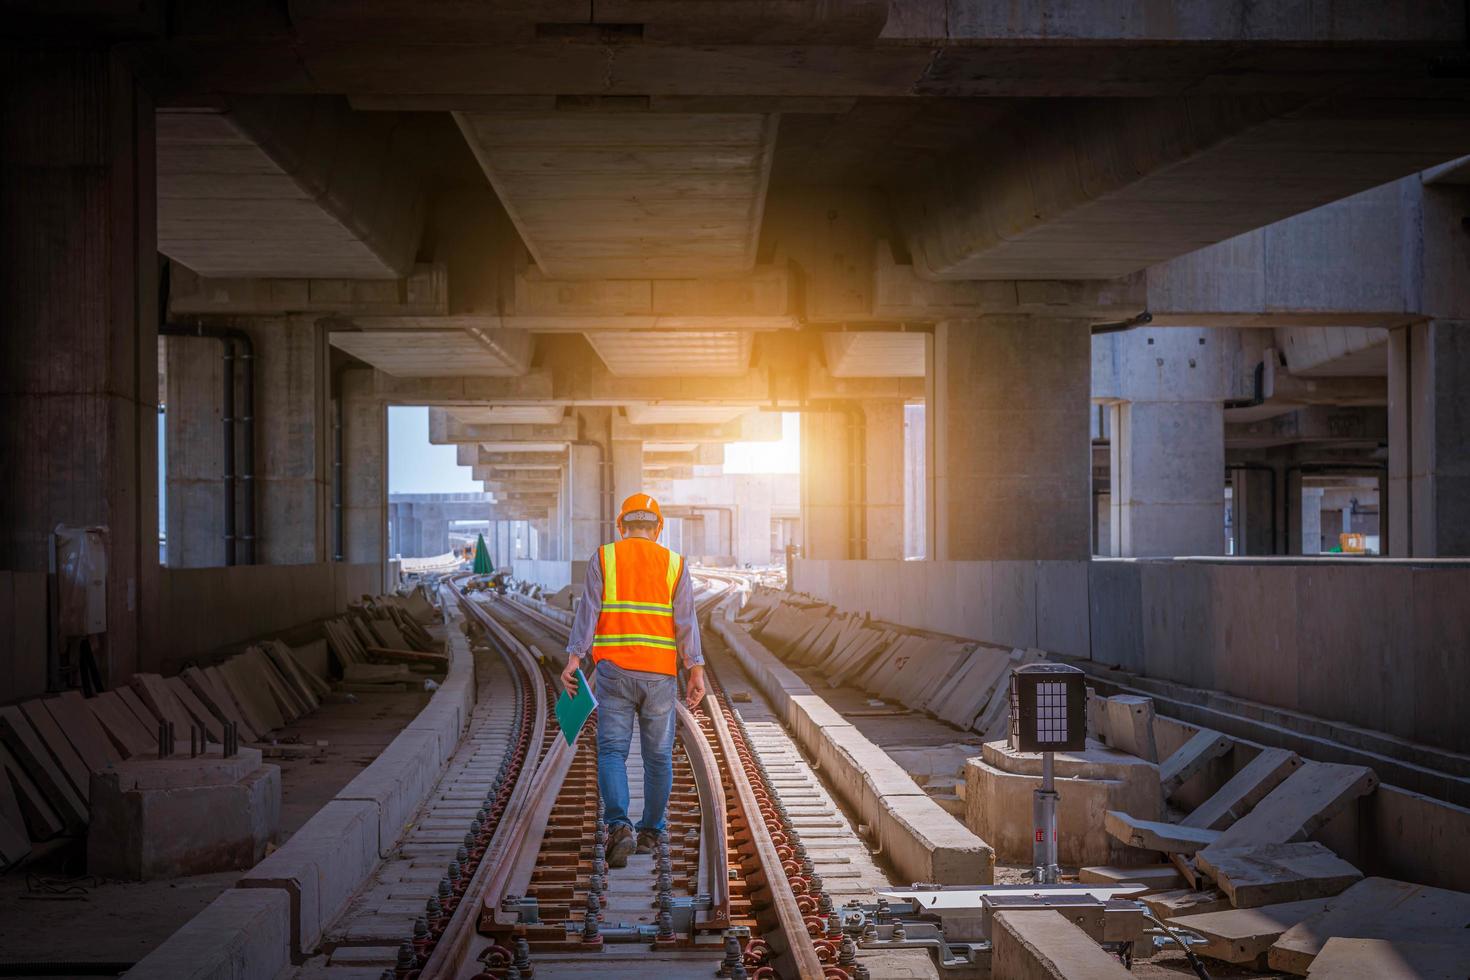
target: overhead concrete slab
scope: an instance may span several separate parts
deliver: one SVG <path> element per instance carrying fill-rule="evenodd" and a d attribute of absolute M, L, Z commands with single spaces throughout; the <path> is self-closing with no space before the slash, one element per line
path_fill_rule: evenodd
<path fill-rule="evenodd" d="M 353 113 L 343 100 L 329 97 L 238 98 L 228 110 L 167 109 L 157 112 L 158 249 L 202 276 L 385 279 L 405 277 L 411 272 L 423 218 L 423 199 L 417 176 L 406 164 L 405 148 L 395 143 L 394 118 Z"/>
<path fill-rule="evenodd" d="M 1108 105 L 1079 100 L 1047 109 L 1026 106 L 968 153 L 947 155 L 935 171 L 913 180 L 903 209 L 909 247 L 920 275 L 937 279 L 1106 279 L 1119 277 L 1455 158 L 1470 144 L 1470 123 L 1454 104 L 1357 98 L 1307 100 L 1289 95 L 1242 99 L 1211 98 L 1127 100 Z"/>
<path fill-rule="evenodd" d="M 523 375 L 529 370 L 533 340 L 527 332 L 506 330 L 483 331 L 476 335 L 464 330 L 426 330 L 386 330 L 331 333 L 331 344 L 389 375 L 397 377 L 511 377 Z"/>
<path fill-rule="evenodd" d="M 829 374 L 839 378 L 866 377 L 924 377 L 926 369 L 926 350 L 929 334 L 922 332 L 880 331 L 829 332 L 822 337 Z"/>
<path fill-rule="evenodd" d="M 635 425 L 676 424 L 717 424 L 730 421 L 752 411 L 748 406 L 738 405 L 731 406 L 698 404 L 656 403 L 626 405 L 624 410 L 629 422 Z"/>
<path fill-rule="evenodd" d="M 587 332 L 586 337 L 613 375 L 618 377 L 705 376 L 739 376 L 748 372 L 753 344 L 752 334 L 746 331 L 704 332 L 626 331 Z"/>
<path fill-rule="evenodd" d="M 454 117 L 541 270 L 561 279 L 680 277 L 747 273 L 753 268 L 777 128 L 775 116 L 754 114 L 540 113 L 458 113 Z"/>

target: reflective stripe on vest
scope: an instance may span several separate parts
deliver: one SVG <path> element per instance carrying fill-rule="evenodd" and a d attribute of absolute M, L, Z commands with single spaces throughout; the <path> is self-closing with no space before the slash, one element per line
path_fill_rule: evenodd
<path fill-rule="evenodd" d="M 602 605 L 593 642 L 593 660 L 607 659 L 624 669 L 671 675 L 677 673 L 677 650 L 673 609 L 673 596 L 682 568 L 682 557 L 648 539 L 628 538 L 599 549 L 603 572 Z"/>

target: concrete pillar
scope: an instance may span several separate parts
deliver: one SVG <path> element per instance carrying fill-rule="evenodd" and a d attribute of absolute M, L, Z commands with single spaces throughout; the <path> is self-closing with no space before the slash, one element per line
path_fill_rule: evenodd
<path fill-rule="evenodd" d="M 904 461 L 903 465 L 904 497 L 904 557 L 925 557 L 927 542 L 925 510 L 928 498 L 925 468 L 927 439 L 926 434 L 925 407 L 922 403 L 904 407 Z M 782 549 L 785 543 L 783 534 Z"/>
<path fill-rule="evenodd" d="M 550 506 L 545 521 L 538 525 L 537 558 L 541 560 L 566 560 L 565 549 L 566 528 L 563 512 L 567 494 L 563 493 L 558 496 L 557 502 Z"/>
<path fill-rule="evenodd" d="M 1462 557 L 1470 555 L 1470 421 L 1470 321 L 1434 320 L 1392 330 L 1389 345 L 1389 406 L 1388 553 L 1396 557 Z"/>
<path fill-rule="evenodd" d="M 251 335 L 255 351 L 255 402 L 257 523 L 255 561 L 262 564 L 303 564 L 331 560 L 331 492 L 330 353 L 325 332 L 316 325 L 314 317 L 255 319 L 243 326 Z"/>
<path fill-rule="evenodd" d="M 1118 395 L 1127 400 L 1111 405 L 1110 445 L 1112 554 L 1127 557 L 1163 557 L 1224 554 L 1224 422 L 1223 418 L 1224 350 L 1219 333 L 1210 329 L 1169 328 L 1132 331 L 1099 337 L 1096 344 L 1114 348 L 1110 355 L 1127 367 L 1118 379 Z"/>
<path fill-rule="evenodd" d="M 1251 468 L 1235 468 L 1230 471 L 1232 494 L 1232 529 L 1235 555 L 1270 555 L 1276 553 L 1274 503 L 1276 474 L 1274 470 Z"/>
<path fill-rule="evenodd" d="M 224 348 L 220 341 L 210 338 L 174 336 L 158 339 L 164 348 L 166 385 L 165 397 L 166 497 L 165 503 L 167 566 L 177 568 L 220 566 L 226 563 L 224 460 L 222 430 Z"/>
<path fill-rule="evenodd" d="M 940 322 L 935 329 L 928 397 L 932 557 L 940 560 L 1087 560 L 1090 551 L 1091 493 L 1089 424 L 1090 336 L 1087 321 L 1023 316 L 996 316 Z"/>
<path fill-rule="evenodd" d="M 1093 555 L 1112 556 L 1112 505 L 1110 493 L 1096 493 L 1094 497 L 1094 526 Z"/>
<path fill-rule="evenodd" d="M 616 510 L 627 497 L 643 491 L 643 444 L 641 440 L 617 440 L 612 443 L 612 476 L 613 482 L 612 501 L 615 519 Z"/>
<path fill-rule="evenodd" d="M 862 557 L 862 536 L 857 518 L 851 511 L 854 457 L 853 448 L 855 419 L 861 414 L 859 409 L 852 412 L 809 412 L 801 414 L 801 505 L 805 536 L 805 557 L 817 559 L 845 559 Z"/>
<path fill-rule="evenodd" d="M 372 370 L 358 369 L 341 372 L 339 397 L 343 398 L 343 513 L 344 561 L 355 564 L 383 563 L 387 555 L 386 525 L 387 503 L 387 447 L 386 406 L 374 395 Z M 404 557 L 416 557 L 417 538 L 412 505 L 406 504 L 399 507 L 400 534 L 396 546 Z"/>
<path fill-rule="evenodd" d="M 423 556 L 435 556 L 445 553 L 448 549 L 448 533 L 449 521 L 442 506 L 430 504 L 424 509 L 421 544 Z"/>
<path fill-rule="evenodd" d="M 0 558 L 0 570 L 17 573 L 14 582 L 40 601 L 15 603 L 12 635 L 38 640 L 6 655 L 13 663 L 0 673 L 0 701 L 36 693 L 45 685 L 45 582 L 56 524 L 107 526 L 106 636 L 99 654 L 103 680 L 108 687 L 150 663 L 139 652 L 156 649 L 152 611 L 158 592 L 157 406 L 158 389 L 154 134 L 154 106 L 120 61 L 105 51 L 79 45 L 65 49 L 19 48 L 8 51 L 0 75 L 0 299 L 5 322 L 0 331 Z"/>
<path fill-rule="evenodd" d="M 1315 555 L 1321 553 L 1322 530 L 1322 500 L 1324 492 L 1322 487 L 1301 487 L 1293 499 L 1297 512 L 1292 524 L 1296 532 L 1296 541 L 1297 553 L 1303 555 Z"/>
<path fill-rule="evenodd" d="M 328 351 L 324 334 L 310 317 L 213 318 L 210 325 L 240 331 L 249 336 L 254 360 L 243 359 L 243 345 L 236 345 L 234 405 L 236 536 L 238 561 L 244 564 L 252 549 L 245 536 L 249 486 L 255 487 L 253 564 L 303 564 L 326 560 L 330 521 L 331 446 L 327 396 Z M 222 342 L 210 337 L 165 337 L 168 382 L 166 422 L 169 564 L 174 567 L 217 566 L 225 562 L 224 459 L 222 438 L 222 383 L 226 367 Z M 253 454 L 245 452 L 246 370 L 253 372 Z M 248 482 L 243 468 L 248 454 L 255 469 Z"/>
<path fill-rule="evenodd" d="M 891 559 L 904 557 L 905 506 L 905 419 L 903 403 L 898 401 L 876 401 L 864 405 L 864 469 L 866 557 L 870 559 Z"/>

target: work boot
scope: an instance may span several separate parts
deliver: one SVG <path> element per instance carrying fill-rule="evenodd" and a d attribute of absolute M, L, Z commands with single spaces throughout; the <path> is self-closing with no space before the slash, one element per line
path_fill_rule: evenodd
<path fill-rule="evenodd" d="M 625 824 L 616 824 L 610 832 L 606 852 L 606 860 L 609 867 L 614 868 L 621 868 L 626 867 L 629 856 L 635 851 L 636 845 L 632 828 Z"/>
<path fill-rule="evenodd" d="M 656 848 L 659 834 L 655 831 L 647 829 L 640 829 L 637 834 L 637 845 L 636 852 L 639 854 L 645 854 L 652 853 Z"/>

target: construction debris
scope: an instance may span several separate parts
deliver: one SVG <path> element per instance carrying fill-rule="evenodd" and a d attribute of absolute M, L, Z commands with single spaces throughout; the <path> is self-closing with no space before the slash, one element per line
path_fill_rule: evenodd
<path fill-rule="evenodd" d="M 1206 946 L 1196 948 L 1198 952 L 1215 959 L 1238 964 L 1257 964 L 1284 932 L 1306 919 L 1327 909 L 1330 903 L 1325 898 L 1245 909 L 1190 915 L 1169 919 L 1170 924 L 1201 935 L 1209 941 Z"/>
<path fill-rule="evenodd" d="M 1214 880 L 1236 908 L 1242 909 L 1335 896 L 1362 878 L 1361 872 L 1317 841 L 1302 841 L 1222 849 L 1212 846 L 1199 853 L 1196 860 L 1199 870 Z"/>
<path fill-rule="evenodd" d="M 1336 937 L 1389 940 L 1393 942 L 1450 946 L 1458 950 L 1461 966 L 1470 962 L 1470 894 L 1369 876 L 1334 898 L 1325 900 L 1324 908 L 1286 929 L 1269 949 L 1268 962 L 1270 968 L 1304 976 L 1329 939 Z"/>

